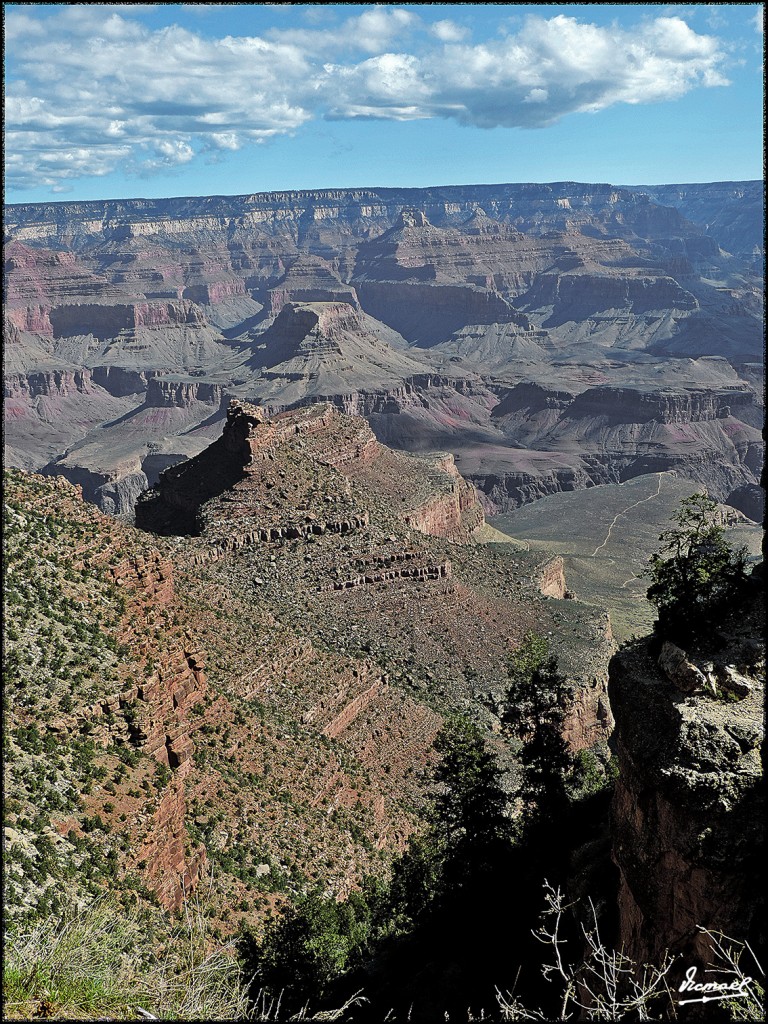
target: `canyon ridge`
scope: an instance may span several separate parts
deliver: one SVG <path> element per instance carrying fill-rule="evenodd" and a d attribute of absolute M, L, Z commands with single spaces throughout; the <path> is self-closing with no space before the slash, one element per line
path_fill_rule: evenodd
<path fill-rule="evenodd" d="M 755 182 L 626 187 L 564 182 L 405 189 L 366 188 L 177 199 L 11 205 L 5 208 L 5 464 L 67 478 L 104 511 L 131 515 L 139 493 L 156 484 L 162 470 L 199 454 L 220 435 L 231 399 L 255 403 L 271 412 L 321 402 L 365 417 L 377 438 L 395 449 L 451 452 L 460 473 L 474 484 L 486 514 L 505 513 L 544 495 L 668 471 L 694 482 L 755 520 L 763 518 L 759 474 L 762 461 L 762 183 Z"/>
<path fill-rule="evenodd" d="M 260 941 L 310 893 L 350 911 L 418 846 L 435 796 L 439 741 L 457 720 L 471 726 L 498 776 L 510 822 L 525 821 L 532 734 L 516 711 L 511 685 L 516 665 L 537 642 L 554 655 L 563 679 L 552 742 L 574 769 L 568 806 L 553 833 L 494 888 L 492 904 L 509 921 L 528 903 L 512 948 L 523 951 L 538 913 L 542 872 L 555 868 L 569 893 L 608 906 L 607 928 L 637 962 L 659 961 L 667 949 L 702 964 L 709 950 L 699 928 L 723 928 L 763 949 L 764 931 L 752 891 L 761 849 L 764 658 L 759 638 L 764 616 L 759 566 L 714 636 L 688 651 L 633 637 L 632 605 L 645 598 L 644 562 L 680 501 L 702 487 L 717 501 L 718 523 L 753 539 L 763 515 L 762 186 L 756 182 L 628 187 L 568 183 L 274 193 L 247 196 L 10 206 L 6 211 L 5 294 L 6 806 L 7 912 L 14 928 L 109 894 L 120 914 L 140 913 L 140 949 L 180 948 L 170 928 L 191 897 L 205 905 L 204 942 Z M 421 1000 L 423 979 L 417 959 L 396 977 Z M 600 574 L 618 564 L 613 624 Z M 519 966 L 529 993 L 538 990 L 539 952 Z M 564 539 L 576 520 L 584 528 L 576 559 Z M 360 982 L 376 1006 L 376 966 Z M 439 971 L 431 998 L 444 998 Z"/>

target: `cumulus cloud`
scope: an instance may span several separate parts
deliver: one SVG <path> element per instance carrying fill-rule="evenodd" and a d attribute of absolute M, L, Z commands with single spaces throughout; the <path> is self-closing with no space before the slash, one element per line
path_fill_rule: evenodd
<path fill-rule="evenodd" d="M 344 27 L 344 31 L 350 34 L 362 48 L 372 53 L 384 49 L 406 29 L 410 28 L 417 20 L 413 14 L 401 9 L 389 9 L 381 7 L 374 7 L 356 18 L 349 19 Z"/>
<path fill-rule="evenodd" d="M 713 86 L 729 84 L 719 69 L 723 59 L 717 38 L 697 34 L 679 17 L 658 17 L 630 33 L 616 26 L 606 28 L 588 24 L 560 14 L 550 19 L 530 18 L 518 34 L 476 45 L 447 44 L 440 53 L 418 57 L 397 55 L 400 73 L 390 74 L 396 55 L 384 55 L 348 67 L 329 66 L 328 71 L 336 83 L 331 117 L 356 117 L 362 107 L 372 116 L 399 118 L 408 102 L 416 105 L 415 117 L 443 116 L 477 127 L 544 127 L 573 112 L 596 112 L 619 103 L 636 104 L 675 99 L 696 86 Z"/>
<path fill-rule="evenodd" d="M 440 40 L 447 43 L 451 43 L 458 42 L 466 38 L 469 33 L 466 28 L 458 25 L 454 22 L 446 19 L 435 22 L 430 29 L 431 33 Z"/>
<path fill-rule="evenodd" d="M 567 15 L 529 17 L 517 32 L 473 44 L 464 29 L 448 19 L 430 23 L 404 9 L 374 6 L 342 21 L 336 28 L 274 29 L 264 36 L 212 37 L 174 25 L 150 30 L 125 6 L 65 5 L 43 19 L 28 13 L 35 8 L 10 8 L 6 18 L 7 57 L 6 120 L 7 184 L 19 188 L 47 185 L 58 190 L 77 177 L 106 174 L 118 167 L 138 175 L 181 166 L 201 155 L 221 154 L 299 130 L 312 119 L 374 118 L 396 120 L 442 117 L 475 127 L 541 128 L 573 113 L 596 112 L 619 103 L 636 104 L 673 100 L 694 88 L 726 85 L 723 49 L 717 37 L 696 33 L 680 16 L 662 16 L 643 21 L 629 31 L 616 25 L 600 27 Z"/>

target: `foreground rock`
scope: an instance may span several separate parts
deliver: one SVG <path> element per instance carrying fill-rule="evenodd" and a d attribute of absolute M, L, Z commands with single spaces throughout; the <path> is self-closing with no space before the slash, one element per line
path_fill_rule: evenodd
<path fill-rule="evenodd" d="M 765 940 L 762 904 L 764 793 L 760 751 L 763 740 L 765 664 L 762 640 L 764 608 L 758 584 L 749 599 L 706 650 L 690 654 L 666 642 L 657 663 L 646 640 L 626 647 L 611 660 L 609 693 L 616 724 L 615 740 L 620 769 L 613 804 L 613 853 L 620 872 L 620 942 L 626 952 L 640 963 L 660 963 L 666 949 L 705 964 L 711 957 L 712 942 L 700 929 L 722 932 L 738 942 L 750 941 L 755 949 Z"/>

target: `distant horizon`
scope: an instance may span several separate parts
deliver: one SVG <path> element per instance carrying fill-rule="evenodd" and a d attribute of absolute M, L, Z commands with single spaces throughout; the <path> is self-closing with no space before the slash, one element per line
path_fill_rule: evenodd
<path fill-rule="evenodd" d="M 29 206 L 74 205 L 93 203 L 146 202 L 167 202 L 197 199 L 237 199 L 256 196 L 335 192 L 427 191 L 437 189 L 469 188 L 473 187 L 492 188 L 510 185 L 601 185 L 628 189 L 670 187 L 683 187 L 691 185 L 731 185 L 764 183 L 764 177 L 736 179 L 707 179 L 700 181 L 669 181 L 631 183 L 601 180 L 590 181 L 574 179 L 545 180 L 539 181 L 528 180 L 489 182 L 478 181 L 412 186 L 363 185 L 276 189 L 235 193 L 207 193 L 157 196 L 141 195 L 72 199 L 55 199 L 4 203 L 4 208 Z"/>
<path fill-rule="evenodd" d="M 441 180 L 479 182 L 687 183 L 760 180 L 763 173 L 763 6 L 759 4 L 401 4 L 83 4 L 5 3 L 5 197 L 9 204 L 106 201 L 364 188 L 437 188 Z M 358 181 L 386 181 L 387 185 L 361 186 Z"/>

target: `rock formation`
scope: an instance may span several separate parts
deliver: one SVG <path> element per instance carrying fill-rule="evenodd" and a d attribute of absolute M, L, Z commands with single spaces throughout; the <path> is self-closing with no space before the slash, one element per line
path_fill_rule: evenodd
<path fill-rule="evenodd" d="M 14 465 L 65 473 L 107 511 L 129 512 L 143 474 L 151 484 L 162 462 L 143 464 L 147 456 L 190 458 L 217 436 L 207 404 L 236 398 L 279 410 L 299 403 L 330 399 L 344 411 L 364 413 L 384 443 L 414 451 L 451 450 L 461 471 L 485 491 L 488 509 L 508 509 L 543 494 L 673 468 L 705 485 L 720 499 L 756 483 L 761 461 L 762 287 L 750 219 L 761 198 L 755 182 L 631 189 L 565 182 L 552 184 L 276 193 L 235 197 L 20 205 L 7 208 L 5 339 L 11 401 L 6 409 L 6 458 Z M 572 396 L 567 408 L 525 406 L 515 387 Z M 147 416 L 145 411 L 170 406 L 187 410 L 184 417 Z M 60 374 L 67 393 L 60 394 L 52 374 Z"/>
<path fill-rule="evenodd" d="M 477 684 L 495 693 L 505 675 L 509 644 L 504 628 L 522 638 L 521 606 L 506 585 L 483 596 L 465 581 L 485 575 L 486 557 L 475 560 L 464 545 L 485 522 L 474 491 L 459 474 L 450 455 L 413 457 L 393 451 L 379 443 L 364 420 L 341 413 L 331 404 L 317 404 L 270 416 L 262 408 L 232 401 L 222 436 L 200 455 L 161 474 L 158 485 L 137 503 L 137 523 L 144 528 L 199 536 L 187 556 L 189 568 L 221 563 L 224 573 L 247 563 L 262 598 L 273 601 L 281 591 L 275 573 L 279 551 L 298 592 L 312 595 L 310 617 L 302 619 L 307 635 L 325 643 L 340 627 L 371 636 L 370 647 L 382 645 L 407 674 L 401 630 L 412 615 L 415 636 L 424 601 L 429 601 L 431 622 L 453 622 L 439 661 L 461 660 L 450 669 L 454 691 L 469 696 Z M 585 657 L 575 624 L 571 636 L 576 648 L 563 644 L 563 667 L 574 680 L 574 694 L 564 730 L 574 750 L 604 743 L 612 724 L 605 694 L 605 659 L 613 645 L 608 621 L 585 624 L 594 657 Z M 526 555 L 526 600 L 541 601 L 543 597 L 560 605 L 567 592 L 562 560 Z M 422 650 L 414 644 L 414 656 L 431 672 L 437 653 L 430 644 Z M 582 612 L 573 602 L 567 602 L 578 620 Z M 248 551 L 248 563 L 237 560 L 240 551 Z M 500 580 L 511 570 L 501 562 Z"/>
<path fill-rule="evenodd" d="M 368 512 L 357 505 L 351 495 L 341 492 L 307 502 L 307 481 L 300 476 L 292 481 L 271 465 L 281 447 L 289 454 L 297 441 L 304 459 L 312 459 L 318 483 L 327 481 L 329 490 L 339 492 L 335 469 L 354 481 L 372 477 L 383 482 L 388 462 L 394 459 L 399 470 L 398 484 L 401 500 L 407 504 L 401 516 L 406 524 L 434 536 L 466 538 L 485 521 L 473 488 L 460 478 L 450 455 L 428 462 L 389 452 L 381 446 L 363 420 L 347 418 L 329 404 L 311 406 L 267 418 L 263 409 L 233 400 L 230 404 L 222 437 L 197 458 L 162 473 L 157 491 L 145 494 L 137 507 L 137 524 L 146 528 L 205 532 L 207 541 L 218 551 L 232 550 L 243 545 L 335 533 L 346 534 L 368 524 Z M 203 506 L 229 489 L 234 490 L 229 500 L 237 502 L 241 512 L 236 536 L 230 532 L 231 516 L 226 504 L 221 513 L 213 506 L 203 511 Z M 260 494 L 272 491 L 270 503 L 254 505 L 248 492 Z M 427 493 L 408 493 L 408 484 L 423 489 L 426 477 Z"/>
<path fill-rule="evenodd" d="M 603 747 L 612 725 L 605 698 L 607 660 L 614 647 L 606 615 L 567 597 L 562 561 L 500 545 L 487 548 L 472 542 L 485 517 L 472 487 L 461 478 L 451 455 L 394 452 L 379 442 L 364 419 L 344 413 L 333 403 L 314 403 L 277 414 L 236 399 L 229 403 L 221 436 L 198 454 L 162 471 L 157 486 L 137 503 L 137 522 L 167 536 L 150 536 L 84 503 L 64 477 L 11 474 L 9 520 L 14 529 L 12 627 L 13 644 L 11 781 L 19 808 L 10 824 L 31 835 L 34 772 L 27 762 L 30 724 L 39 729 L 39 766 L 56 744 L 64 776 L 82 762 L 90 770 L 81 798 L 64 807 L 53 797 L 47 827 L 61 848 L 62 871 L 82 853 L 108 859 L 110 885 L 119 890 L 146 887 L 166 907 L 176 909 L 212 867 L 223 933 L 260 920 L 291 890 L 317 880 L 341 897 L 405 845 L 426 790 L 433 741 L 446 712 L 458 710 L 476 720 L 499 751 L 511 788 L 517 784 L 516 758 L 500 741 L 499 702 L 505 698 L 508 657 L 530 630 L 552 638 L 572 689 L 563 732 L 572 750 Z M 169 376 L 146 377 L 149 413 L 184 414 L 187 400 L 216 409 L 217 394 Z M 101 376 L 118 393 L 135 384 L 136 376 Z M 57 650 L 62 630 L 77 646 L 70 661 Z M 50 629 L 55 639 L 55 669 L 49 665 Z"/>
<path fill-rule="evenodd" d="M 620 944 L 637 962 L 658 963 L 667 949 L 703 966 L 711 957 L 711 940 L 699 928 L 723 933 L 738 942 L 750 941 L 756 949 L 766 940 L 761 912 L 764 799 L 761 759 L 765 666 L 762 636 L 764 610 L 758 582 L 745 603 L 702 650 L 688 653 L 667 642 L 659 654 L 647 640 L 629 645 L 611 660 L 609 693 L 616 724 L 615 741 L 620 770 L 613 802 L 613 855 L 620 872 Z"/>

